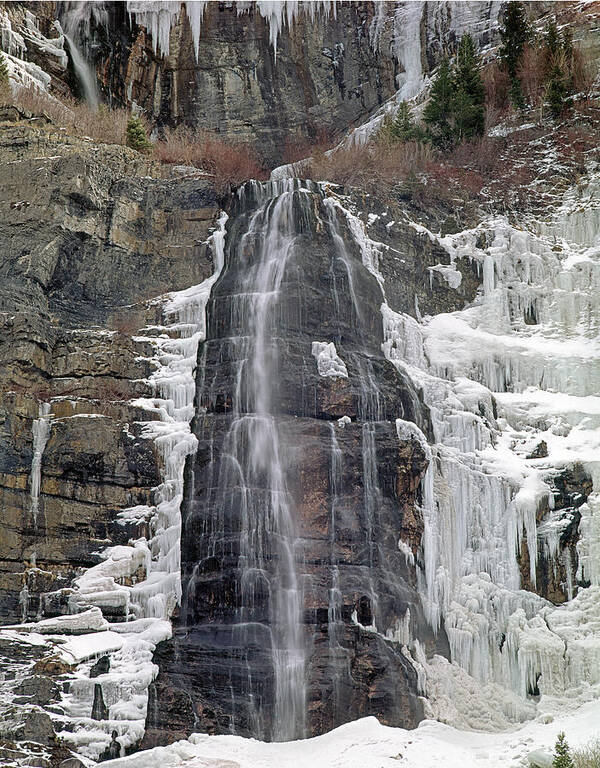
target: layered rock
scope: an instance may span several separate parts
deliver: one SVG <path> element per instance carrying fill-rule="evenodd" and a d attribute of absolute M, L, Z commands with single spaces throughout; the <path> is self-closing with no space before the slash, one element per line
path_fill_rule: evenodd
<path fill-rule="evenodd" d="M 147 303 L 148 298 L 202 281 L 212 270 L 211 255 L 204 244 L 217 209 L 210 181 L 197 177 L 166 181 L 149 160 L 127 149 L 71 139 L 49 126 L 40 127 L 26 121 L 4 124 L 0 139 L 2 178 L 0 237 L 3 243 L 0 295 L 2 330 L 0 334 L 2 432 L 0 436 L 0 495 L 4 530 L 0 544 L 0 613 L 4 623 L 67 611 L 71 581 L 83 568 L 96 564 L 103 549 L 144 533 L 116 519 L 120 509 L 153 502 L 153 488 L 159 484 L 161 460 L 150 437 L 145 434 L 141 423 L 157 417 L 127 400 L 153 391 L 145 380 L 156 368 L 152 338 L 132 339 L 139 328 L 161 322 L 161 303 Z M 47 403 L 47 434 L 39 456 L 39 491 L 34 503 L 32 463 L 36 448 L 32 426 L 40 420 L 40 403 Z"/>

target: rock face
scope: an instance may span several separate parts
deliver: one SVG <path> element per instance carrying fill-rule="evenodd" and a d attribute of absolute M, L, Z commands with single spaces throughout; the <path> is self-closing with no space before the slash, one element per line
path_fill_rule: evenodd
<path fill-rule="evenodd" d="M 317 187 L 286 183 L 245 186 L 232 212 L 224 270 L 209 300 L 207 339 L 199 351 L 195 432 L 200 446 L 188 464 L 182 535 L 183 601 L 174 639 L 158 652 L 159 674 L 148 715 L 146 744 L 157 743 L 194 729 L 252 734 L 265 738 L 289 738 L 322 732 L 356 717 L 374 714 L 386 723 L 412 727 L 422 718 L 415 671 L 391 639 L 417 635 L 433 649 L 435 642 L 423 619 L 412 566 L 424 531 L 418 505 L 427 457 L 417 437 L 399 439 L 394 418 L 401 417 L 429 432 L 428 412 L 411 384 L 382 356 L 381 287 L 365 265 L 345 221 Z M 334 342 L 349 377 L 321 377 L 310 347 L 315 339 Z"/>
<path fill-rule="evenodd" d="M 188 16 L 183 12 L 173 26 L 168 54 L 163 55 L 145 29 L 135 25 L 127 42 L 117 35 L 117 31 L 128 27 L 123 3 L 110 3 L 108 33 L 112 51 L 102 47 L 97 67 L 104 90 L 123 102 L 133 99 L 161 124 L 183 124 L 221 134 L 228 140 L 256 141 L 268 162 L 279 162 L 284 151 L 296 142 L 326 135 L 334 136 L 364 119 L 394 93 L 398 66 L 389 51 L 381 54 L 371 43 L 369 30 L 375 11 L 373 2 L 339 3 L 336 11 L 313 19 L 308 12 L 299 14 L 291 28 L 282 30 L 275 51 L 270 41 L 274 29 L 257 10 L 239 14 L 235 3 L 209 3 L 204 7 L 201 33 L 196 54 Z"/>
<path fill-rule="evenodd" d="M 197 177 L 178 180 L 161 180 L 159 170 L 138 154 L 124 148 L 77 141 L 54 130 L 23 121 L 5 124 L 0 133 L 0 239 L 3 248 L 0 269 L 0 503 L 3 531 L 0 540 L 0 616 L 3 623 L 68 611 L 68 589 L 80 569 L 98 563 L 98 553 L 109 544 L 126 543 L 130 535 L 141 533 L 117 522 L 119 509 L 152 502 L 152 488 L 159 483 L 159 461 L 152 439 L 145 437 L 140 423 L 153 417 L 125 401 L 150 391 L 144 380 L 153 370 L 151 342 L 131 338 L 140 327 L 160 323 L 160 304 L 146 304 L 147 298 L 200 282 L 213 270 L 204 242 L 217 209 L 211 182 Z M 45 444 L 39 444 L 39 497 L 34 504 L 32 463 L 36 448 L 32 425 L 40 421 L 40 403 L 50 403 Z"/>
<path fill-rule="evenodd" d="M 423 716 L 415 670 L 385 634 L 419 636 L 426 648 L 448 654 L 444 635 L 435 640 L 422 617 L 412 564 L 422 538 L 421 487 L 427 459 L 422 442 L 413 435 L 399 440 L 394 420 L 400 416 L 430 434 L 428 411 L 415 388 L 382 356 L 381 287 L 366 266 L 343 216 L 319 187 L 283 188 L 250 184 L 230 199 L 227 261 L 208 308 L 208 341 L 200 349 L 194 431 L 201 446 L 186 472 L 185 534 L 182 541 L 184 596 L 174 642 L 162 645 L 155 657 L 161 671 L 149 695 L 147 743 L 170 741 L 201 726 L 215 732 L 235 730 L 281 739 L 276 723 L 285 721 L 289 733 L 321 732 L 353 717 L 374 714 L 388 722 L 413 726 Z M 164 460 L 143 425 L 155 416 L 134 400 L 153 395 L 148 380 L 156 365 L 152 337 L 170 331 L 161 321 L 162 293 L 199 284 L 213 271 L 212 254 L 205 241 L 215 222 L 218 204 L 209 178 L 164 171 L 130 150 L 73 139 L 16 111 L 7 117 L 0 137 L 2 270 L 0 489 L 3 529 L 0 538 L 0 612 L 5 623 L 66 614 L 87 605 L 73 602 L 73 580 L 100 561 L 103 549 L 149 535 L 147 519 L 119 522 L 119 511 L 137 505 L 152 507 Z M 462 304 L 475 292 L 466 266 L 461 292 L 450 292 L 437 271 L 429 282 L 425 266 L 448 262 L 447 252 L 403 223 L 387 229 L 382 223 L 380 235 L 391 255 L 384 266 L 391 298 L 398 305 L 424 283 L 423 300 Z M 50 680 L 70 671 L 53 656 L 38 660 L 14 701 L 26 712 L 61 711 L 60 695 Z M 332 344 L 348 377 L 320 375 L 312 342 Z M 245 467 L 249 507 L 240 503 L 241 485 L 232 478 L 228 452 L 239 424 L 247 436 L 235 443 L 238 461 Z M 100 607 L 109 622 L 124 621 L 126 608 L 108 601 Z M 259 519 L 265 503 L 273 515 L 267 526 L 253 531 L 248 512 Z M 268 255 L 272 247 L 284 260 L 281 274 L 272 274 Z M 263 457 L 255 467 L 249 439 L 263 440 Z M 109 704 L 98 690 L 94 716 L 106 717 Z M 385 204 L 372 200 L 369 210 L 390 216 Z M 296 653 L 298 664 L 287 682 L 284 672 Z M 294 621 L 282 618 L 289 597 Z"/>

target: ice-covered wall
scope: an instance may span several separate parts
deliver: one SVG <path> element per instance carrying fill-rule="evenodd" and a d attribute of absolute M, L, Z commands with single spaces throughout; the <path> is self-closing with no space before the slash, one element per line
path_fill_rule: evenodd
<path fill-rule="evenodd" d="M 483 281 L 477 301 L 465 310 L 416 320 L 382 305 L 385 355 L 420 387 L 431 412 L 434 435 L 422 504 L 425 528 L 417 573 L 424 607 L 432 627 L 445 626 L 453 660 L 480 684 L 496 684 L 497 714 L 489 717 L 498 724 L 532 715 L 533 696 L 542 696 L 540 708 L 600 695 L 600 611 L 597 600 L 600 555 L 599 492 L 600 400 L 597 396 L 600 372 L 600 349 L 598 342 L 600 260 L 598 256 L 598 209 L 592 183 L 586 194 L 568 195 L 552 221 L 520 230 L 503 218 L 486 219 L 475 229 L 444 238 L 407 219 L 408 226 L 447 249 L 451 263 L 443 268 L 453 274 L 462 258 L 477 262 Z M 476 705 L 449 706 L 448 694 L 458 679 L 452 667 L 429 663 L 414 638 L 406 644 L 423 676 L 423 689 L 431 697 L 432 713 L 477 728 Z M 559 542 L 573 520 L 570 510 L 553 510 L 552 477 L 575 465 L 582 466 L 593 482 L 593 492 L 580 510 L 577 575 L 570 550 Z M 344 208 L 367 267 L 382 280 L 378 265 L 385 257 L 387 245 L 374 242 L 349 202 L 334 202 Z M 545 560 L 553 571 L 567 574 L 562 587 L 569 600 L 559 607 L 523 587 L 525 579 L 535 589 L 538 564 Z"/>

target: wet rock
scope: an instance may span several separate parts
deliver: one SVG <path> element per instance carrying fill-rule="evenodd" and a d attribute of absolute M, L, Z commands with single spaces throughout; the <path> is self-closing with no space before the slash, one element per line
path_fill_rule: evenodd
<path fill-rule="evenodd" d="M 428 462 L 418 439 L 399 439 L 395 421 L 399 415 L 430 432 L 429 414 L 411 383 L 384 358 L 380 285 L 367 269 L 342 217 L 336 221 L 345 252 L 326 225 L 329 213 L 318 191 L 294 195 L 281 220 L 294 222 L 295 233 L 280 283 L 279 301 L 265 319 L 271 369 L 263 384 L 269 395 L 274 429 L 264 438 L 258 416 L 244 416 L 256 391 L 243 363 L 251 353 L 242 343 L 253 330 L 252 312 L 240 313 L 235 302 L 247 291 L 256 294 L 247 272 L 262 250 L 264 233 L 245 235 L 248 221 L 255 211 L 251 190 L 232 212 L 226 266 L 214 288 L 208 306 L 207 340 L 199 351 L 197 402 L 206 408 L 193 422 L 199 450 L 187 463 L 182 522 L 182 607 L 172 640 L 162 644 L 154 657 L 160 669 L 149 700 L 144 748 L 187 735 L 191 729 L 215 733 L 231 731 L 270 739 L 277 732 L 275 644 L 278 636 L 277 604 L 278 580 L 292 578 L 280 570 L 286 551 L 279 548 L 276 513 L 269 511 L 275 497 L 293 517 L 296 537 L 293 547 L 294 567 L 303 589 L 298 632 L 305 650 L 304 669 L 306 719 L 295 735 L 321 733 L 354 718 L 373 714 L 386 724 L 413 728 L 423 716 L 414 669 L 398 646 L 384 637 L 418 637 L 428 652 L 449 653 L 444 633 L 434 637 L 423 616 L 414 569 L 398 546 L 399 537 L 416 554 L 422 538 L 421 484 Z M 334 341 L 347 370 L 349 378 L 327 379 L 320 375 L 311 349 L 314 341 Z M 251 448 L 259 444 L 270 452 L 276 440 L 278 448 L 257 472 Z M 284 484 L 273 493 L 273 471 L 282 474 Z M 236 397 L 243 405 L 241 419 L 231 413 Z M 343 415 L 352 418 L 341 429 L 336 420 Z"/>

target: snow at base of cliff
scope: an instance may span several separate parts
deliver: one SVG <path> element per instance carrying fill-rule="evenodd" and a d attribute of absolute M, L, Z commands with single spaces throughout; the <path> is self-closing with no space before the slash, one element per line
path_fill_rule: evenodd
<path fill-rule="evenodd" d="M 412 731 L 381 725 L 373 716 L 346 724 L 326 734 L 306 740 L 281 743 L 267 743 L 235 736 L 211 736 L 195 733 L 188 740 L 104 763 L 107 768 L 286 768 L 418 768 L 504 768 L 531 765 L 530 754 L 536 753 L 537 760 L 549 759 L 558 733 L 563 730 L 571 747 L 579 747 L 600 735 L 600 701 L 586 704 L 577 713 L 545 722 L 543 716 L 515 731 L 499 734 L 462 731 L 429 719 Z"/>

